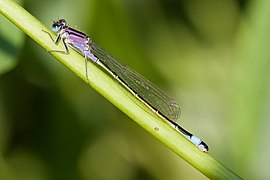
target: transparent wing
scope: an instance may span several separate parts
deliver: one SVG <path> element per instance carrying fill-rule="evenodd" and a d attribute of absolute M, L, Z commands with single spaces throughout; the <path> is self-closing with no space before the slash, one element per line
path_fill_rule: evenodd
<path fill-rule="evenodd" d="M 91 46 L 91 53 L 92 53 L 115 74 L 130 88 L 137 93 L 140 97 L 161 114 L 169 119 L 174 121 L 179 118 L 180 114 L 180 108 L 177 102 L 173 99 L 167 95 L 161 90 L 149 81 L 131 69 L 124 65 L 119 62 L 115 59 L 107 52 L 93 42 L 89 45 Z"/>

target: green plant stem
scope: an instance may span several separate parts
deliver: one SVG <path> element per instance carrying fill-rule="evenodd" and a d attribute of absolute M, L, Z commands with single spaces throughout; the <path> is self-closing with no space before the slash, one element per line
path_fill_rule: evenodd
<path fill-rule="evenodd" d="M 121 86 L 114 80 L 92 63 L 88 63 L 89 81 L 90 85 L 103 96 L 146 130 L 158 139 L 195 168 L 211 179 L 242 179 L 229 169 L 214 159 L 207 153 L 201 151 L 160 118 Z M 51 40 L 42 30 L 50 32 L 46 27 L 19 5 L 10 0 L 0 0 L 0 12 L 42 47 L 46 50 L 59 49 L 63 49 L 64 47 L 61 43 L 56 47 Z M 80 55 L 72 50 L 71 49 L 69 55 L 58 53 L 52 53 L 52 55 L 70 69 L 87 83 L 85 76 L 85 67 L 84 58 Z"/>

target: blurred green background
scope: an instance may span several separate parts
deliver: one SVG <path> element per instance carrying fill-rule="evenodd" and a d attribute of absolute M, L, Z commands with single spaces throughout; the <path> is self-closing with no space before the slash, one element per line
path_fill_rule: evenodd
<path fill-rule="evenodd" d="M 20 4 L 49 28 L 54 20 L 65 18 L 71 26 L 86 32 L 98 44 L 102 46 L 118 59 L 146 77 L 180 102 L 182 114 L 178 123 L 203 139 L 210 145 L 210 154 L 242 177 L 250 179 L 266 179 L 270 177 L 269 166 L 270 159 L 269 130 L 270 124 L 268 111 L 270 99 L 269 87 L 270 39 L 270 1 L 264 0 L 257 1 L 239 0 L 207 0 L 203 1 L 189 0 L 75 0 L 53 0 L 41 1 L 25 0 Z M 0 179 L 25 179 L 29 180 L 76 179 L 124 180 L 129 179 L 207 179 L 203 175 L 172 152 L 89 87 L 85 83 L 9 22 L 1 14 L 0 22 Z"/>

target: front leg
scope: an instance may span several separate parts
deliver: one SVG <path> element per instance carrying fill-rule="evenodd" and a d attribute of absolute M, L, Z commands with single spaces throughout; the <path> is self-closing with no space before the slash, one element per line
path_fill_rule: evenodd
<path fill-rule="evenodd" d="M 53 38 L 50 33 L 44 30 L 41 30 L 44 32 L 48 34 L 50 38 L 54 43 L 54 44 L 58 44 L 59 40 L 61 39 L 63 44 L 65 48 L 65 50 L 48 50 L 48 52 L 58 52 L 62 53 L 69 54 L 69 50 L 65 41 L 66 41 L 66 38 L 61 38 L 61 34 L 59 32 L 55 40 Z"/>

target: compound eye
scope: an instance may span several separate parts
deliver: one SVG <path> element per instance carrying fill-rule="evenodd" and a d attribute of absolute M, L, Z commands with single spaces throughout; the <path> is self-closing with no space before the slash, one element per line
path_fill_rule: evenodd
<path fill-rule="evenodd" d="M 52 30 L 53 32 L 57 32 L 60 31 L 61 26 L 57 25 L 58 24 L 53 24 L 52 26 Z"/>
<path fill-rule="evenodd" d="M 64 19 L 60 19 L 58 22 L 62 24 L 66 24 L 66 21 Z"/>

